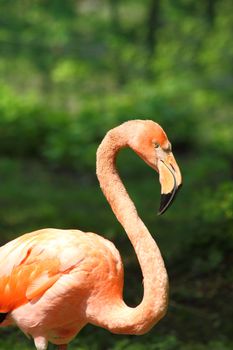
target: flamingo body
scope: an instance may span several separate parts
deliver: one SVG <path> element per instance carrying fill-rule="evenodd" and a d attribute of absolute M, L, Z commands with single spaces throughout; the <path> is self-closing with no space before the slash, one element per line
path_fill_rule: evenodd
<path fill-rule="evenodd" d="M 88 300 L 94 308 L 94 300 L 99 301 L 100 297 L 111 304 L 112 299 L 122 298 L 123 280 L 123 268 L 119 253 L 113 244 L 102 237 L 90 232 L 86 233 L 76 230 L 45 229 L 23 235 L 0 248 L 0 260 L 5 262 L 0 272 L 0 291 L 1 299 L 0 312 L 4 313 L 11 312 L 10 319 L 6 320 L 6 323 L 14 320 L 24 333 L 29 334 L 35 337 L 42 334 L 50 341 L 56 344 L 64 344 L 70 341 L 87 322 L 86 312 Z"/>

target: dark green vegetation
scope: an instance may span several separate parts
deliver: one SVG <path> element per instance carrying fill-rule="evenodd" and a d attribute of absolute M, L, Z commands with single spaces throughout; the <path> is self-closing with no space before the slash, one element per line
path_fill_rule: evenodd
<path fill-rule="evenodd" d="M 0 212 L 1 244 L 25 232 L 44 227 L 77 228 L 100 233 L 114 241 L 122 254 L 126 268 L 125 298 L 131 306 L 138 303 L 142 295 L 140 273 L 135 256 L 125 234 L 115 219 L 99 189 L 95 174 L 95 154 L 97 146 L 107 130 L 126 120 L 136 118 L 152 119 L 160 123 L 167 132 L 172 143 L 175 155 L 184 177 L 184 185 L 173 205 L 163 217 L 156 217 L 159 201 L 158 176 L 130 151 L 124 151 L 119 157 L 119 169 L 140 214 L 160 245 L 170 275 L 170 306 L 168 314 L 148 335 L 137 337 L 117 336 L 91 326 L 86 327 L 72 344 L 70 349 L 153 350 L 229 350 L 233 348 L 232 304 L 233 280 L 232 256 L 233 242 L 233 119 L 232 111 L 233 83 L 232 69 L 233 53 L 232 45 L 233 9 L 232 0 L 122 0 L 84 1 L 64 0 L 11 1 L 1 0 L 0 5 L 0 187 Z M 1 328 L 0 349 L 33 349 L 33 345 L 18 330 Z"/>

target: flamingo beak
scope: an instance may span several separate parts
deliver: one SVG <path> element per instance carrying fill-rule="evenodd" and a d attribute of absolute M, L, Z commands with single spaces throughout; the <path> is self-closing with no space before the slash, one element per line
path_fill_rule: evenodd
<path fill-rule="evenodd" d="M 178 190 L 181 186 L 182 182 L 182 179 L 179 167 L 178 166 L 172 153 L 170 153 L 163 159 L 159 159 L 158 161 L 159 179 L 161 186 L 161 196 L 160 207 L 158 212 L 158 216 L 164 213 L 168 208 L 172 202 Z"/>

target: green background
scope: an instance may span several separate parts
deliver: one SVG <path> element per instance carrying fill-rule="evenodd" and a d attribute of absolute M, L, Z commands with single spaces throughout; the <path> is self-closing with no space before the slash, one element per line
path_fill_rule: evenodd
<path fill-rule="evenodd" d="M 134 253 L 123 230 L 117 222 L 99 188 L 95 173 L 95 154 L 98 145 L 107 130 L 129 119 L 151 119 L 160 123 L 166 131 L 172 143 L 175 156 L 183 174 L 184 185 L 172 206 L 164 216 L 157 217 L 160 187 L 157 174 L 149 168 L 130 150 L 125 150 L 119 155 L 118 164 L 122 178 L 144 221 L 159 244 L 167 266 L 170 282 L 170 300 L 168 314 L 149 334 L 140 337 L 113 335 L 96 327 L 86 326 L 71 345 L 69 349 L 120 350 L 229 350 L 233 348 L 232 296 L 233 286 L 232 250 L 233 246 L 233 120 L 232 106 L 233 84 L 232 68 L 233 56 L 232 34 L 233 30 L 233 5 L 231 0 L 33 0 L 0 0 L 0 245 L 23 233 L 45 227 L 74 228 L 100 233 L 112 240 L 121 252 L 125 267 L 125 299 L 129 305 L 138 305 L 142 296 L 141 273 Z M 14 328 L 0 328 L 0 349 L 33 350 L 33 343 Z"/>

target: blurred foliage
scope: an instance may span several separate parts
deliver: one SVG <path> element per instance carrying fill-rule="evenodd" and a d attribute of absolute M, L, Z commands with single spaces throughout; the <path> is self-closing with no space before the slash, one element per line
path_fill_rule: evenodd
<path fill-rule="evenodd" d="M 173 145 L 174 153 L 183 172 L 184 184 L 175 203 L 166 215 L 155 220 L 154 198 L 159 197 L 159 186 L 153 186 L 154 173 L 130 151 L 123 151 L 118 160 L 119 169 L 127 188 L 150 231 L 159 233 L 156 237 L 166 261 L 170 277 L 171 299 L 168 315 L 152 332 L 140 338 L 116 336 L 90 326 L 83 330 L 70 347 L 99 349 L 200 350 L 227 350 L 232 348 L 233 339 L 232 310 L 229 306 L 233 288 L 232 252 L 233 244 L 233 122 L 232 108 L 233 86 L 233 49 L 232 45 L 233 7 L 231 0 L 133 0 L 66 0 L 9 1 L 1 0 L 0 5 L 0 179 L 1 185 L 0 208 L 1 244 L 24 232 L 47 226 L 66 228 L 73 227 L 102 233 L 114 242 L 122 253 L 126 269 L 125 299 L 131 304 L 139 303 L 142 294 L 139 268 L 133 251 L 100 192 L 95 175 L 95 158 L 96 148 L 107 130 L 129 119 L 153 119 L 164 127 Z M 32 349 L 32 343 L 24 339 L 17 330 L 1 330 L 0 349 Z"/>

